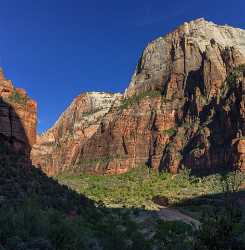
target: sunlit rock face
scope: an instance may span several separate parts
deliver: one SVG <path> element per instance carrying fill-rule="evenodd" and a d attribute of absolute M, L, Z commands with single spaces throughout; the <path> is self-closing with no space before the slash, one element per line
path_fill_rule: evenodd
<path fill-rule="evenodd" d="M 245 31 L 227 26 L 219 26 L 211 22 L 208 22 L 203 19 L 198 19 L 189 23 L 185 23 L 174 31 L 163 37 L 161 37 L 150 43 L 145 49 L 140 59 L 128 88 L 125 92 L 126 96 L 131 96 L 143 91 L 155 89 L 159 89 L 168 97 L 182 97 L 187 94 L 186 92 L 193 90 L 193 86 L 190 86 L 190 81 L 199 81 L 199 88 L 210 98 L 216 94 L 217 90 L 223 82 L 229 69 L 239 64 L 244 63 L 245 47 Z"/>
<path fill-rule="evenodd" d="M 0 153 L 0 158 L 2 154 L 7 154 L 3 150 L 7 148 L 16 153 L 20 152 L 23 157 L 23 164 L 26 165 L 30 164 L 30 153 L 31 147 L 36 141 L 37 110 L 37 105 L 35 101 L 29 98 L 25 90 L 19 88 L 15 88 L 11 80 L 7 80 L 5 77 L 2 69 L 0 69 L 0 139 L 3 149 Z"/>
<path fill-rule="evenodd" d="M 104 174 L 123 173 L 142 164 L 146 164 L 150 167 L 161 170 L 166 169 L 174 173 L 178 172 L 181 167 L 189 167 L 198 172 L 206 171 L 211 172 L 221 168 L 236 168 L 245 169 L 243 144 L 245 111 L 244 96 L 245 84 L 244 75 L 245 53 L 245 31 L 227 26 L 219 26 L 203 19 L 200 19 L 184 24 L 171 33 L 152 42 L 146 47 L 140 59 L 128 88 L 124 94 L 86 93 L 78 97 L 64 113 L 54 127 L 38 138 L 37 144 L 33 148 L 32 155 L 33 161 L 49 174 L 53 175 L 67 170 L 78 171 L 84 171 L 95 174 Z M 97 105 L 91 105 L 91 99 L 96 100 Z"/>
<path fill-rule="evenodd" d="M 120 94 L 103 93 L 93 92 L 87 92 L 89 93 L 84 93 L 74 99 L 72 103 L 61 116 L 54 126 L 45 133 L 37 138 L 37 143 L 33 146 L 32 153 L 32 158 L 33 164 L 42 168 L 47 174 L 52 175 L 56 174 L 62 171 L 69 170 L 70 168 L 74 168 L 79 154 L 84 145 L 96 132 L 99 128 L 102 120 L 116 102 L 116 100 L 121 98 Z"/>

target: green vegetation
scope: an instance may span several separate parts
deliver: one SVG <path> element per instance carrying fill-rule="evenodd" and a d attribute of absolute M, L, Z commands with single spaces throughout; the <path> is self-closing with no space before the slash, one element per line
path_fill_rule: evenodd
<path fill-rule="evenodd" d="M 166 172 L 160 173 L 153 171 L 149 174 L 148 167 L 143 166 L 121 175 L 101 176 L 96 176 L 84 174 L 79 175 L 71 174 L 64 174 L 57 177 L 59 182 L 67 185 L 76 191 L 83 194 L 97 202 L 101 202 L 109 207 L 123 207 L 130 208 L 134 207 L 147 209 L 149 210 L 158 208 L 152 201 L 153 196 L 162 196 L 168 198 L 170 205 L 176 206 L 187 199 L 191 200 L 201 196 L 215 194 L 224 192 L 223 176 L 219 174 L 208 176 L 203 178 L 191 176 L 190 174 L 190 170 L 184 168 L 179 174 L 174 176 L 171 174 Z M 231 174 L 227 177 L 231 184 L 235 178 L 233 174 Z M 198 207 L 199 211 L 195 216 L 200 218 L 201 214 L 202 206 Z M 190 205 L 191 215 L 194 207 Z M 236 181 L 236 186 L 238 186 L 240 182 Z M 241 176 L 239 180 L 243 180 L 243 176 Z M 184 208 L 188 210 L 188 205 Z M 205 211 L 206 206 L 202 207 Z M 239 175 L 234 175 L 238 178 Z"/>
<path fill-rule="evenodd" d="M 28 99 L 27 97 L 23 96 L 20 94 L 14 89 L 14 90 L 11 96 L 9 97 L 8 98 L 9 101 L 11 102 L 20 104 L 21 106 L 25 106 Z"/>
<path fill-rule="evenodd" d="M 138 229 L 137 224 L 130 219 L 127 211 L 117 211 L 101 208 L 91 208 L 83 211 L 82 213 L 73 215 L 65 214 L 55 209 L 49 208 L 41 210 L 39 205 L 35 205 L 27 202 L 15 208 L 9 207 L 4 207 L 0 208 L 0 224 L 1 222 L 0 235 L 1 249 L 7 249 L 14 250 L 18 249 L 29 250 L 44 250 L 42 249 L 63 250 L 94 249 L 101 247 L 104 249 L 150 249 L 145 247 L 148 243 Z"/>
<path fill-rule="evenodd" d="M 236 204 L 231 196 L 226 197 L 225 203 L 223 207 L 218 207 L 211 210 L 209 209 L 203 216 L 202 221 L 202 225 L 201 229 L 197 233 L 195 245 L 195 249 L 205 250 L 210 249 L 219 249 L 223 250 L 227 249 L 232 250 L 241 250 L 245 249 L 245 231 L 244 229 L 245 225 L 244 220 L 244 216 L 242 216 L 242 210 Z"/>
<path fill-rule="evenodd" d="M 174 250 L 225 249 L 221 246 L 229 246 L 231 250 L 244 249 L 244 242 L 242 241 L 243 223 L 242 211 L 225 198 L 224 194 L 232 194 L 233 198 L 244 180 L 244 176 L 238 172 L 227 175 L 215 175 L 203 178 L 194 177 L 190 175 L 190 170 L 184 168 L 179 174 L 174 176 L 167 173 L 150 172 L 145 166 L 137 168 L 126 174 L 109 176 L 92 176 L 84 174 L 77 176 L 66 174 L 57 177 L 58 181 L 48 177 L 36 168 L 25 168 L 17 164 L 19 156 L 10 154 L 6 146 L 0 157 L 0 250 L 77 250 L 81 249 L 126 250 L 153 250 L 170 249 Z M 152 201 L 155 196 L 166 198 L 170 207 L 176 207 L 205 223 L 197 232 L 192 226 L 179 221 L 172 221 L 166 222 L 161 220 L 157 211 L 157 205 Z M 84 194 L 79 194 L 71 189 L 78 191 Z M 207 211 L 209 216 L 204 216 Z M 224 238 L 222 232 L 226 232 Z"/>
<path fill-rule="evenodd" d="M 155 97 L 162 96 L 161 92 L 159 91 L 154 90 L 152 91 L 146 91 L 136 95 L 130 97 L 126 99 L 125 99 L 121 102 L 120 109 L 125 109 L 134 105 L 138 103 L 143 99 L 149 97 Z"/>
<path fill-rule="evenodd" d="M 146 224 L 148 229 L 147 236 L 153 232 L 153 237 L 149 240 L 144 241 L 144 246 L 151 246 L 145 249 L 152 249 L 152 246 L 157 246 L 156 249 L 191 250 L 203 249 L 207 250 L 212 249 L 228 249 L 223 246 L 229 246 L 229 249 L 243 249 L 244 245 L 244 215 L 241 209 L 235 204 L 236 195 L 245 195 L 238 192 L 240 187 L 244 181 L 244 174 L 237 172 L 232 172 L 228 174 L 219 174 L 208 176 L 203 178 L 191 176 L 189 169 L 183 169 L 179 174 L 174 176 L 166 172 L 159 174 L 155 172 L 150 173 L 146 167 L 140 167 L 122 175 L 102 176 L 93 176 L 82 174 L 80 176 L 68 175 L 58 176 L 59 181 L 86 195 L 106 207 L 115 208 L 120 207 L 132 212 L 136 218 L 147 216 L 141 212 L 143 211 L 149 215 L 142 224 L 135 225 L 139 228 L 147 229 L 142 225 Z M 197 233 L 191 226 L 179 221 L 165 222 L 154 216 L 153 211 L 158 209 L 158 205 L 153 202 L 155 196 L 165 198 L 168 202 L 170 207 L 175 207 L 179 210 L 197 219 L 204 224 Z"/>
<path fill-rule="evenodd" d="M 172 128 L 165 130 L 161 133 L 164 135 L 168 135 L 170 137 L 174 136 L 176 134 L 177 130 L 175 128 Z"/>
<path fill-rule="evenodd" d="M 225 96 L 230 88 L 235 86 L 236 85 L 238 80 L 242 73 L 243 74 L 245 71 L 245 65 L 241 65 L 233 69 L 227 77 L 221 89 L 221 96 Z"/>
<path fill-rule="evenodd" d="M 157 225 L 156 228 L 156 233 L 154 237 L 155 240 L 160 249 L 175 249 L 188 250 L 193 249 L 193 230 L 191 226 L 183 223 L 179 221 L 173 222 L 165 222 L 160 220 Z"/>
<path fill-rule="evenodd" d="M 44 249 L 57 250 L 98 249 L 99 246 L 103 249 L 147 249 L 143 246 L 148 244 L 136 223 L 130 217 L 130 211 L 123 209 L 112 209 L 104 207 L 102 204 L 96 203 L 73 191 L 66 186 L 58 184 L 58 182 L 48 177 L 38 169 L 34 168 L 27 169 L 17 164 L 17 158 L 22 157 L 17 155 L 10 155 L 8 149 L 4 156 L 0 154 L 0 250 L 46 250 Z"/>
<path fill-rule="evenodd" d="M 107 156 L 103 156 L 95 158 L 85 158 L 80 160 L 77 164 L 77 166 L 84 165 L 94 164 L 101 163 L 106 163 L 114 159 L 124 159 L 127 157 L 123 155 L 109 155 Z"/>
<path fill-rule="evenodd" d="M 230 86 L 234 85 L 237 81 L 238 78 L 241 74 L 242 73 L 245 71 L 245 65 L 241 65 L 239 66 L 232 70 L 232 71 L 228 76 L 226 80 L 227 82 Z"/>
<path fill-rule="evenodd" d="M 83 116 L 88 116 L 98 112 L 104 109 L 102 108 L 98 108 L 82 113 Z"/>

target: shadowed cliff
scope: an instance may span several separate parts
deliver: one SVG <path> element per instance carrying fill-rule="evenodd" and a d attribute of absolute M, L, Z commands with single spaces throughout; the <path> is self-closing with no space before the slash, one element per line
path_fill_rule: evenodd
<path fill-rule="evenodd" d="M 30 165 L 30 146 L 26 134 L 21 141 L 13 135 L 0 134 L 1 146 L 0 159 L 0 250 L 70 250 L 87 249 L 96 250 L 100 249 L 109 250 L 123 250 L 180 249 L 184 250 L 197 249 L 214 249 L 206 246 L 231 246 L 230 249 L 243 249 L 243 244 L 240 237 L 240 231 L 233 231 L 234 224 L 241 218 L 239 211 L 228 221 L 224 208 L 225 200 L 223 194 L 213 195 L 192 199 L 176 204 L 177 207 L 201 206 L 200 200 L 206 205 L 214 204 L 218 210 L 213 218 L 221 212 L 220 216 L 227 222 L 222 228 L 218 220 L 206 230 L 217 230 L 211 242 L 209 236 L 201 231 L 196 239 L 196 232 L 192 226 L 179 221 L 173 221 L 163 222 L 157 211 L 151 211 L 136 207 L 128 208 L 123 207 L 113 208 L 106 207 L 101 203 L 95 203 L 84 196 L 73 191 L 66 186 L 60 184 L 52 178 L 48 177 L 40 170 Z M 20 130 L 22 134 L 26 129 L 20 127 L 22 123 L 17 114 L 13 114 Z M 7 103 L 1 100 L 1 107 L 8 108 L 13 113 L 14 109 Z M 227 226 L 231 228 L 226 234 L 225 240 L 219 235 Z M 240 199 L 244 199 L 239 193 L 239 196 L 233 195 Z M 163 207 L 161 213 L 165 214 Z"/>
<path fill-rule="evenodd" d="M 61 202 L 66 195 L 67 197 L 63 202 L 65 203 L 69 201 L 69 196 L 77 199 L 78 203 L 86 200 L 85 197 L 76 194 L 65 187 L 60 186 L 57 182 L 47 176 L 31 164 L 30 155 L 31 145 L 25 129 L 23 126 L 23 122 L 16 112 L 14 107 L 4 101 L 0 97 L 0 167 L 1 189 L 1 194 L 2 206 L 5 202 L 11 202 L 11 200 L 18 201 L 24 200 L 33 196 L 41 198 L 42 200 L 41 204 L 49 206 L 49 202 Z M 6 125 L 6 121 L 8 118 L 9 124 Z M 56 204 L 57 208 L 59 208 L 59 204 Z M 61 209 L 63 206 L 61 203 L 60 205 Z M 57 199 L 53 199 L 55 195 Z M 44 195 L 42 198 L 42 192 Z M 69 209 L 68 205 L 67 209 Z"/>

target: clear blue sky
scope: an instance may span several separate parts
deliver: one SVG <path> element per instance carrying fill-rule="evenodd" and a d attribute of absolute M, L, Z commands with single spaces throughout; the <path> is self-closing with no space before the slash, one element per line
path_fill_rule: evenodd
<path fill-rule="evenodd" d="M 98 91 L 123 92 L 127 86 L 143 48 L 152 40 L 172 30 L 183 22 L 201 17 L 219 24 L 228 24 L 245 29 L 245 0 L 235 0 L 231 1 L 223 0 L 186 0 L 173 0 L 169 1 L 159 0 L 80 0 L 0 0 L 1 11 L 0 18 L 0 63 L 4 69 L 7 77 L 13 81 L 15 85 L 26 89 L 29 95 L 38 102 L 39 123 L 37 131 L 41 132 L 52 126 L 59 116 L 76 96 L 85 91 Z"/>

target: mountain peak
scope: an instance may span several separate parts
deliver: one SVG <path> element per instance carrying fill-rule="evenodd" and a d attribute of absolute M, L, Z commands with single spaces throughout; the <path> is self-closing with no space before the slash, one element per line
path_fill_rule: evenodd
<path fill-rule="evenodd" d="M 245 46 L 244 42 L 245 38 L 245 30 L 226 25 L 218 25 L 210 21 L 206 21 L 203 17 L 189 22 L 186 22 L 182 25 L 178 27 L 175 31 L 170 33 L 163 38 L 170 36 L 177 33 L 181 36 L 184 36 L 190 39 L 194 39 L 192 40 L 199 45 L 201 51 L 205 51 L 206 46 L 209 45 L 211 40 L 213 40 L 221 46 L 224 47 L 237 47 L 245 56 Z"/>
<path fill-rule="evenodd" d="M 183 24 L 172 32 L 151 42 L 145 49 L 140 59 L 130 84 L 123 98 L 117 94 L 112 95 L 93 92 L 80 95 L 63 114 L 53 128 L 39 139 L 32 151 L 32 159 L 50 175 L 56 174 L 68 169 L 74 169 L 99 174 L 123 173 L 136 166 L 146 163 L 153 168 L 168 169 L 175 174 L 184 165 L 194 169 L 210 170 L 215 168 L 233 166 L 239 169 L 245 170 L 244 130 L 245 104 L 243 92 L 245 88 L 245 80 L 242 72 L 238 73 L 240 80 L 236 79 L 228 84 L 226 80 L 234 69 L 239 69 L 241 65 L 245 64 L 245 31 L 228 26 L 220 26 L 201 18 Z"/>
<path fill-rule="evenodd" d="M 151 42 L 144 50 L 141 58 L 137 66 L 129 86 L 125 93 L 126 96 L 131 96 L 140 92 L 157 89 L 162 91 L 174 68 L 177 67 L 175 73 L 188 75 L 190 71 L 200 68 L 204 57 L 207 53 L 214 56 L 217 52 L 219 55 L 217 60 L 223 64 L 218 67 L 223 68 L 224 65 L 223 58 L 229 56 L 233 53 L 234 59 L 232 63 L 234 65 L 238 63 L 244 64 L 245 52 L 245 30 L 240 29 L 229 26 L 218 25 L 201 18 L 188 22 L 187 22 L 180 26 L 172 32 Z M 209 51 L 216 46 L 217 51 Z M 232 49 L 234 52 L 227 52 Z M 225 75 L 224 71 L 221 75 Z"/>

